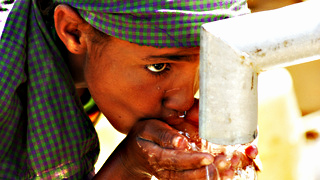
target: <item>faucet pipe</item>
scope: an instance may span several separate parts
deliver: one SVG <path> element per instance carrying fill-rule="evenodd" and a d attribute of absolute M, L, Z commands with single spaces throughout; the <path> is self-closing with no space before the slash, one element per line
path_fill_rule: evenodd
<path fill-rule="evenodd" d="M 212 143 L 224 145 L 245 144 L 254 140 L 257 135 L 257 86 L 259 73 L 273 68 L 282 67 L 320 59 L 320 2 L 317 0 L 310 0 L 304 2 L 273 10 L 255 13 L 204 24 L 201 29 L 200 38 L 200 97 L 199 130 L 200 137 Z"/>

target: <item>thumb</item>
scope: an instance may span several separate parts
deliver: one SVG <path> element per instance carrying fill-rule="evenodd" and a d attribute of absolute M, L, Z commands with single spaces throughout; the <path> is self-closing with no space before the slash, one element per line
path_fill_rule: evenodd
<path fill-rule="evenodd" d="M 188 142 L 186 138 L 187 137 L 185 137 L 179 133 L 179 131 L 173 128 L 164 122 L 163 122 L 159 120 L 145 120 L 144 123 L 143 131 L 142 131 L 138 134 L 138 138 L 149 141 L 153 142 L 164 148 L 182 149 L 186 149 L 188 146 Z"/>

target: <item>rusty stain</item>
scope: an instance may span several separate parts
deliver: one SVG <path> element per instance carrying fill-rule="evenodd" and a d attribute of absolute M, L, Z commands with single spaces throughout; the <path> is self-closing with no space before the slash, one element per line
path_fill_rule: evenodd
<path fill-rule="evenodd" d="M 250 62 L 249 64 L 252 69 L 253 67 L 253 62 Z"/>
<path fill-rule="evenodd" d="M 256 49 L 255 53 L 258 53 L 262 51 L 262 49 Z"/>
<path fill-rule="evenodd" d="M 285 40 L 283 43 L 284 48 L 285 47 L 289 47 L 288 46 L 292 45 L 292 41 L 294 40 Z"/>
<path fill-rule="evenodd" d="M 254 86 L 254 71 L 252 74 L 251 86 L 251 90 L 253 90 Z"/>
<path fill-rule="evenodd" d="M 240 62 L 242 66 L 245 62 L 246 57 L 243 55 L 240 56 L 241 61 Z"/>
<path fill-rule="evenodd" d="M 280 44 L 277 44 L 273 49 L 273 51 L 278 51 L 276 50 L 280 49 Z"/>
<path fill-rule="evenodd" d="M 263 50 L 259 48 L 255 50 L 254 53 L 256 53 L 258 56 L 263 57 L 267 55 L 265 54 L 267 53 L 263 52 Z"/>
<path fill-rule="evenodd" d="M 315 140 L 319 138 L 319 132 L 316 130 L 310 130 L 306 132 L 305 135 L 306 139 L 311 140 Z"/>

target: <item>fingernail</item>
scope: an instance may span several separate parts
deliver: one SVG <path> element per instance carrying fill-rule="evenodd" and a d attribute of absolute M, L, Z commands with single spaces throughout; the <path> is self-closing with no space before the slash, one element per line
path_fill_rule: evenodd
<path fill-rule="evenodd" d="M 258 154 L 258 150 L 256 146 L 252 145 L 248 147 L 245 149 L 245 154 L 251 159 L 255 159 L 255 158 Z"/>
<path fill-rule="evenodd" d="M 173 146 L 175 147 L 179 147 L 181 143 L 183 140 L 183 138 L 181 137 L 176 137 L 173 141 Z"/>
<path fill-rule="evenodd" d="M 201 165 L 205 166 L 208 165 L 209 165 L 213 163 L 213 159 L 205 158 L 201 161 Z"/>

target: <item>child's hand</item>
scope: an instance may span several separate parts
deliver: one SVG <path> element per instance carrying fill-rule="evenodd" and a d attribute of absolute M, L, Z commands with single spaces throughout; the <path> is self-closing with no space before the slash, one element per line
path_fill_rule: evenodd
<path fill-rule="evenodd" d="M 136 177 L 132 179 L 144 178 L 142 177 L 149 178 L 153 175 L 160 179 L 206 179 L 206 166 L 209 165 L 208 170 L 213 178 L 215 169 L 212 163 L 215 160 L 211 154 L 198 152 L 186 151 L 188 144 L 187 139 L 177 131 L 164 122 L 157 120 L 146 120 L 144 121 L 138 122 L 122 144 L 123 147 L 121 156 L 122 158 L 122 163 L 131 174 Z"/>
<path fill-rule="evenodd" d="M 106 178 L 121 179 L 150 179 L 152 175 L 160 179 L 207 179 L 208 175 L 212 179 L 216 179 L 220 175 L 221 178 L 228 177 L 232 177 L 234 172 L 234 168 L 244 167 L 248 164 L 252 163 L 257 154 L 257 150 L 255 146 L 250 146 L 243 152 L 235 152 L 232 157 L 232 160 L 224 154 L 224 150 L 217 154 L 206 153 L 195 150 L 190 150 L 190 141 L 200 143 L 198 133 L 198 101 L 196 100 L 194 105 L 187 113 L 183 121 L 178 117 L 177 121 L 173 119 L 163 121 L 157 120 L 145 120 L 137 122 L 125 139 L 116 149 L 105 165 L 106 167 L 98 177 Z M 227 167 L 222 164 L 232 162 Z M 180 122 L 178 124 L 173 122 Z M 108 169 L 108 167 L 113 169 Z"/>
<path fill-rule="evenodd" d="M 253 143 L 249 145 L 238 145 L 238 149 L 231 154 L 227 155 L 226 150 L 224 146 L 218 146 L 212 145 L 211 148 L 211 152 L 215 158 L 213 163 L 217 169 L 219 173 L 220 179 L 228 179 L 232 178 L 235 174 L 235 169 L 244 169 L 248 166 L 252 166 L 252 169 L 257 171 L 261 170 L 259 168 L 260 163 L 258 158 L 256 165 L 255 159 L 258 154 L 258 150 L 256 145 Z M 206 147 L 203 147 L 204 140 L 199 137 L 199 132 L 198 128 L 199 122 L 199 101 L 196 99 L 194 104 L 186 114 L 185 121 L 177 125 L 173 125 L 174 129 L 180 130 L 181 134 L 185 135 L 187 137 L 189 144 L 189 151 L 204 151 L 208 152 L 210 149 L 206 149 Z M 208 146 L 210 146 L 210 142 Z"/>

